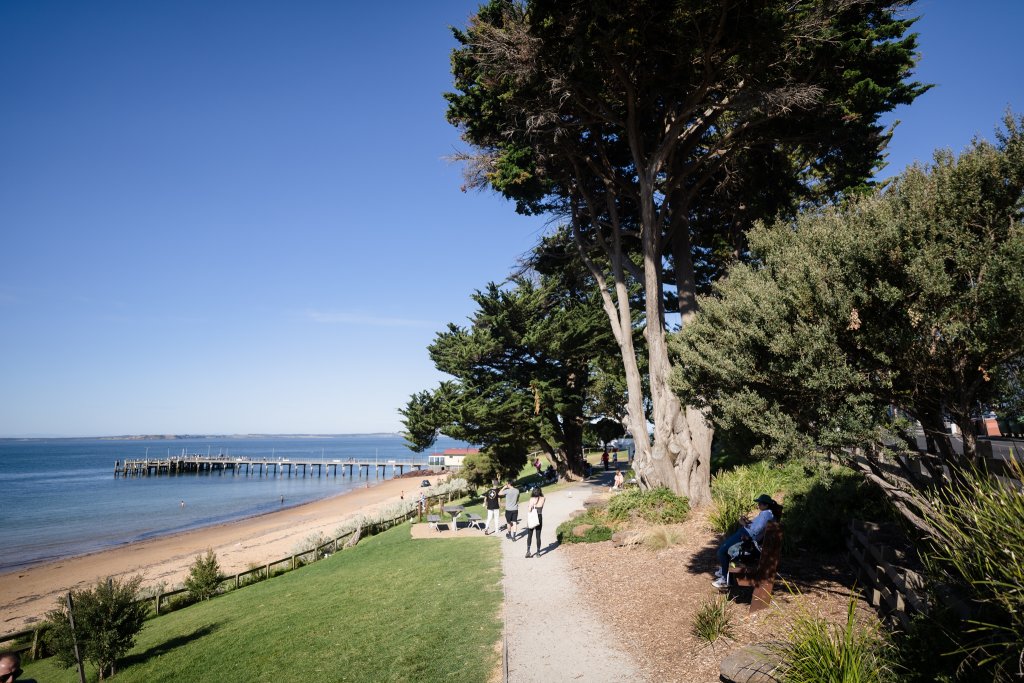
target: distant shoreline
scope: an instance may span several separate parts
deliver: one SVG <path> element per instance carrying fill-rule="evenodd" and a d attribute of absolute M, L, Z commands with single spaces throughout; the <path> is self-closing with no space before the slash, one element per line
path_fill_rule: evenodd
<path fill-rule="evenodd" d="M 183 434 L 161 435 L 129 435 L 107 436 L 12 436 L 0 437 L 0 441 L 82 441 L 86 440 L 105 441 L 168 441 L 191 440 L 224 439 L 303 439 L 365 437 L 402 436 L 397 432 L 371 432 L 369 433 L 309 434 L 304 433 L 292 434 L 281 433 L 275 434 Z"/>
<path fill-rule="evenodd" d="M 172 586 L 183 581 L 194 557 L 209 548 L 215 551 L 223 574 L 242 572 L 252 563 L 261 564 L 290 555 L 298 543 L 308 536 L 319 533 L 329 537 L 346 520 L 398 501 L 400 496 L 412 501 L 420 492 L 414 480 L 398 478 L 343 492 L 331 497 L 222 523 L 157 536 L 78 555 L 58 558 L 24 567 L 0 571 L 0 634 L 28 628 L 53 606 L 60 594 L 70 589 L 84 587 L 109 576 L 144 575 L 144 587 L 163 583 Z M 436 482 L 439 475 L 425 475 L 421 477 Z"/>

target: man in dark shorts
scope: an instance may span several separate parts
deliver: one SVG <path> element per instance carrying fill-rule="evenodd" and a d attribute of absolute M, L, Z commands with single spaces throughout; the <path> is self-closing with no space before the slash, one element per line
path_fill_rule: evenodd
<path fill-rule="evenodd" d="M 519 490 L 514 486 L 513 482 L 509 479 L 499 492 L 504 495 L 505 501 L 505 514 L 507 525 L 507 529 L 506 538 L 514 541 L 516 540 L 518 524 L 518 506 Z"/>
<path fill-rule="evenodd" d="M 500 500 L 498 485 L 498 480 L 494 479 L 491 486 L 484 495 L 485 504 L 485 508 L 487 512 L 487 517 L 484 529 L 485 536 L 499 531 L 500 518 L 499 520 Z M 493 520 L 493 531 L 489 530 L 491 529 L 492 518 Z"/>

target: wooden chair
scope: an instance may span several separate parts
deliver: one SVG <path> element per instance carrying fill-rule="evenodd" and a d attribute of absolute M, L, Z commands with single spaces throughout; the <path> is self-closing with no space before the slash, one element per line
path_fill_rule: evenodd
<path fill-rule="evenodd" d="M 778 522 L 772 521 L 766 525 L 759 562 L 756 566 L 744 566 L 730 567 L 729 573 L 737 586 L 754 587 L 750 605 L 749 612 L 753 613 L 769 606 L 771 602 L 775 578 L 780 562 L 782 543 L 782 528 Z"/>

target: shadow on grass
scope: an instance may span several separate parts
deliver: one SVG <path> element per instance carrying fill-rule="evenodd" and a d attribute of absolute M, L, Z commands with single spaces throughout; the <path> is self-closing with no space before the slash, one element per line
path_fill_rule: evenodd
<path fill-rule="evenodd" d="M 218 624 L 212 623 L 194 630 L 190 633 L 176 637 L 153 646 L 144 651 L 127 656 L 118 665 L 122 668 L 144 663 L 153 657 L 158 657 L 190 642 L 214 633 L 218 629 Z"/>

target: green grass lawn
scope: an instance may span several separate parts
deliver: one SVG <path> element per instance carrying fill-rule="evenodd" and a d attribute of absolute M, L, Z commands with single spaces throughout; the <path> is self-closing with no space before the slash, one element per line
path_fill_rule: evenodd
<path fill-rule="evenodd" d="M 356 547 L 287 574 L 148 621 L 133 651 L 127 656 L 114 680 L 126 683 L 187 680 L 214 681 L 486 681 L 499 662 L 501 584 L 500 549 L 493 539 L 478 538 L 412 541 L 407 524 L 363 541 Z M 77 681 L 77 671 L 58 669 L 53 658 L 26 665 L 25 677 L 45 681 Z M 86 667 L 89 680 L 96 680 L 95 668 Z"/>

